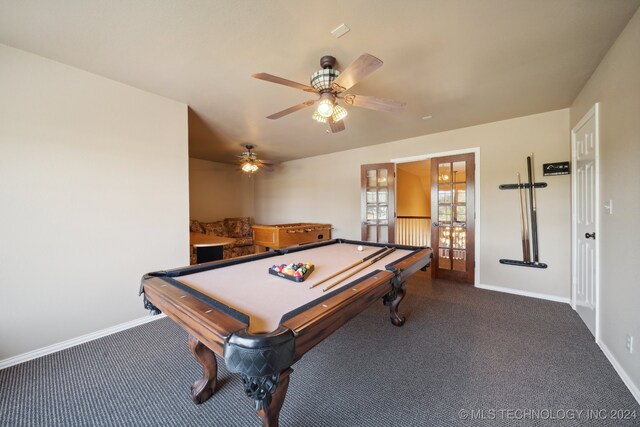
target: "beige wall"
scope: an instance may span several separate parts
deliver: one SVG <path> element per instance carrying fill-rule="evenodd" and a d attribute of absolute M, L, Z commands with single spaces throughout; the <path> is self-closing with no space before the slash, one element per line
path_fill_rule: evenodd
<path fill-rule="evenodd" d="M 638 215 L 640 211 L 640 180 L 637 173 L 640 160 L 640 10 L 633 17 L 596 70 L 571 107 L 571 127 L 575 126 L 596 101 L 600 103 L 600 233 L 598 237 L 600 252 L 600 341 L 612 354 L 634 383 L 636 398 L 640 400 L 640 282 L 635 264 L 640 259 Z M 629 354 L 625 347 L 626 333 L 634 336 L 634 354 Z M 603 203 L 612 199 L 614 209 L 611 215 L 604 212 Z"/>
<path fill-rule="evenodd" d="M 502 287 L 564 299 L 570 297 L 570 180 L 568 176 L 544 177 L 550 186 L 538 192 L 538 214 L 540 245 L 540 260 L 548 264 L 548 270 L 507 266 L 498 263 L 499 258 L 522 258 L 519 222 L 518 195 L 513 191 L 499 191 L 498 184 L 516 182 L 516 172 L 526 173 L 526 157 L 531 151 L 535 152 L 537 176 L 542 180 L 541 163 L 570 160 L 569 134 L 569 109 L 535 115 L 398 141 L 326 155 L 286 162 L 278 166 L 276 173 L 257 177 L 255 194 L 257 221 L 264 223 L 275 223 L 305 221 L 328 222 L 335 226 L 334 236 L 356 239 L 360 238 L 360 164 L 388 162 L 392 159 L 480 147 L 480 247 L 479 284 Z"/>
<path fill-rule="evenodd" d="M 189 194 L 190 217 L 203 222 L 217 221 L 229 217 L 245 216 L 254 217 L 254 186 L 255 178 L 245 175 L 238 171 L 238 166 L 225 164 L 192 158 L 189 158 Z"/>
<path fill-rule="evenodd" d="M 2 265 L 0 284 L 0 360 L 145 316 L 138 290 L 141 276 L 150 271 L 188 264 L 188 231 L 187 109 L 185 105 L 25 52 L 0 45 L 0 258 Z"/>

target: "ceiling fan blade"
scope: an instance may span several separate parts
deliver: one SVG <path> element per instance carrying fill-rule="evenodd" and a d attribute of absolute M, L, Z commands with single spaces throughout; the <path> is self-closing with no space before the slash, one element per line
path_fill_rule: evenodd
<path fill-rule="evenodd" d="M 260 159 L 256 160 L 263 165 L 265 165 L 269 166 L 274 164 L 275 162 L 271 160 L 267 160 Z"/>
<path fill-rule="evenodd" d="M 317 90 L 310 86 L 302 84 L 286 79 L 269 74 L 265 73 L 258 73 L 252 75 L 252 77 L 266 81 L 275 83 L 291 87 L 302 90 L 308 92 L 314 93 L 318 93 Z"/>
<path fill-rule="evenodd" d="M 312 105 L 317 101 L 314 100 L 309 100 L 297 105 L 293 106 L 289 108 L 273 114 L 269 116 L 266 118 L 274 120 L 282 117 L 302 109 L 308 107 Z"/>
<path fill-rule="evenodd" d="M 383 65 L 383 61 L 369 54 L 364 53 L 351 64 L 336 78 L 332 84 L 332 89 L 339 93 L 348 90 L 362 79 Z"/>
<path fill-rule="evenodd" d="M 332 133 L 336 133 L 345 130 L 345 125 L 343 120 L 337 121 L 339 122 L 334 122 L 332 118 L 329 118 L 328 121 Z"/>
<path fill-rule="evenodd" d="M 403 111 L 406 106 L 406 102 L 392 100 L 370 96 L 357 95 L 353 94 L 349 94 L 343 98 L 344 102 L 349 105 L 380 111 L 389 112 L 398 112 Z"/>

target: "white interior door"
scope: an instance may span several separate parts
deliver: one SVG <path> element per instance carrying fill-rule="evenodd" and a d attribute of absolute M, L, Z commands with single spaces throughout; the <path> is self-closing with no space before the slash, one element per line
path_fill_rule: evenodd
<path fill-rule="evenodd" d="M 572 211 L 573 244 L 572 251 L 573 264 L 572 269 L 572 300 L 573 306 L 579 314 L 593 335 L 597 338 L 598 280 L 598 245 L 596 240 L 598 236 L 598 103 L 585 116 L 572 131 L 572 162 L 573 166 L 572 183 L 573 196 Z"/>

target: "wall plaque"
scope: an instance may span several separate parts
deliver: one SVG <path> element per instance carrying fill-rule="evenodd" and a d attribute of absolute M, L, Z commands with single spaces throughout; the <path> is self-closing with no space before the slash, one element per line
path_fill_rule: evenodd
<path fill-rule="evenodd" d="M 566 162 L 561 162 L 549 163 L 543 164 L 543 176 L 554 175 L 566 175 L 570 174 L 570 164 L 567 160 Z"/>

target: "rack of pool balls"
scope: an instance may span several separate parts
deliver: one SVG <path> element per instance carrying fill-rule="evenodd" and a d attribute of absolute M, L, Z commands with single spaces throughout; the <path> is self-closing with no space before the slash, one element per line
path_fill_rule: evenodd
<path fill-rule="evenodd" d="M 305 280 L 314 269 L 314 265 L 310 263 L 295 263 L 289 264 L 273 265 L 269 270 L 270 274 L 285 278 L 297 282 L 301 282 Z"/>

